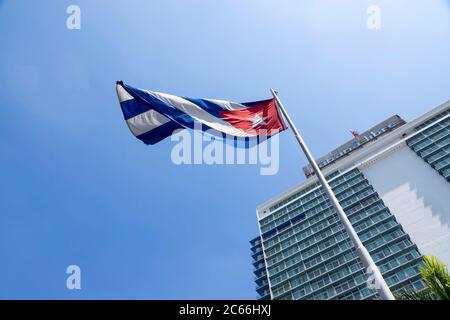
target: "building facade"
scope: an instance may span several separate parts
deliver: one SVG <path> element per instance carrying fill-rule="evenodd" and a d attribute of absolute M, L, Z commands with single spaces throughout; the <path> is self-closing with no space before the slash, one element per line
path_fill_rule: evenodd
<path fill-rule="evenodd" d="M 413 121 L 407 123 L 398 116 L 393 116 L 334 150 L 317 161 L 357 233 L 379 268 L 391 290 L 395 293 L 405 289 L 420 289 L 424 287 L 419 272 L 423 255 L 434 255 L 450 266 L 450 100 Z M 370 274 L 364 269 L 346 232 L 335 211 L 309 166 L 303 169 L 307 179 L 299 185 L 257 207 L 257 219 L 261 235 L 250 241 L 252 253 L 256 287 L 259 299 L 378 299 L 377 293 L 372 284 Z"/>

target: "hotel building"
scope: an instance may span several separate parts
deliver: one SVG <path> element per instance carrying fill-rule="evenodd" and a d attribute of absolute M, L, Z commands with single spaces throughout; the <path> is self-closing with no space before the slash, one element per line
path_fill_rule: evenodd
<path fill-rule="evenodd" d="M 450 266 L 450 100 L 409 123 L 396 115 L 361 134 L 317 160 L 318 164 L 363 243 L 371 255 L 394 294 L 405 289 L 422 289 L 424 285 L 420 278 L 420 270 L 423 255 L 433 255 Z M 250 241 L 258 299 L 377 299 L 377 293 L 368 283 L 368 277 L 343 226 L 330 202 L 318 182 L 310 166 L 303 167 L 307 180 L 257 207 L 257 217 L 260 235 Z"/>

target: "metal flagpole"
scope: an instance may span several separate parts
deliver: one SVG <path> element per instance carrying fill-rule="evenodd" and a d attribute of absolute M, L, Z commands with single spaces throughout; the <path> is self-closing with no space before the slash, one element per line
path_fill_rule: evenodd
<path fill-rule="evenodd" d="M 383 300 L 396 300 L 385 281 L 381 273 L 367 250 L 362 243 L 342 208 L 328 183 L 322 173 L 309 150 L 308 149 L 301 136 L 282 104 L 275 90 L 271 89 L 271 92 L 276 101 L 277 105 L 293 132 L 301 148 L 306 156 L 314 171 L 314 172 L 337 212 L 340 219 L 349 235 L 350 238 L 353 242 L 363 264 L 367 272 L 373 276 L 374 286 Z"/>

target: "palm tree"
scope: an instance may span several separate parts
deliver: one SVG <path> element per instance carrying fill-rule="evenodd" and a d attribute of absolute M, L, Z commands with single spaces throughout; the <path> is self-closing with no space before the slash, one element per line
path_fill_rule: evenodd
<path fill-rule="evenodd" d="M 428 287 L 420 291 L 402 291 L 396 298 L 400 300 L 450 300 L 450 275 L 445 264 L 434 256 L 424 256 L 424 264 L 420 271 L 421 273 L 422 279 Z"/>

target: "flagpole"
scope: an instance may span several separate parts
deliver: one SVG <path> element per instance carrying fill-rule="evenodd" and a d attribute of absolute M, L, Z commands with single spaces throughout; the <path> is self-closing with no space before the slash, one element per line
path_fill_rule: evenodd
<path fill-rule="evenodd" d="M 367 250 L 361 241 L 346 215 L 332 190 L 303 140 L 299 132 L 286 111 L 275 90 L 271 88 L 271 92 L 276 101 L 277 105 L 293 132 L 300 146 L 307 158 L 313 170 L 319 181 L 329 198 L 338 215 L 355 247 L 363 264 L 367 272 L 371 272 L 374 280 L 374 284 L 382 300 L 395 300 L 393 295 L 378 268 Z"/>

